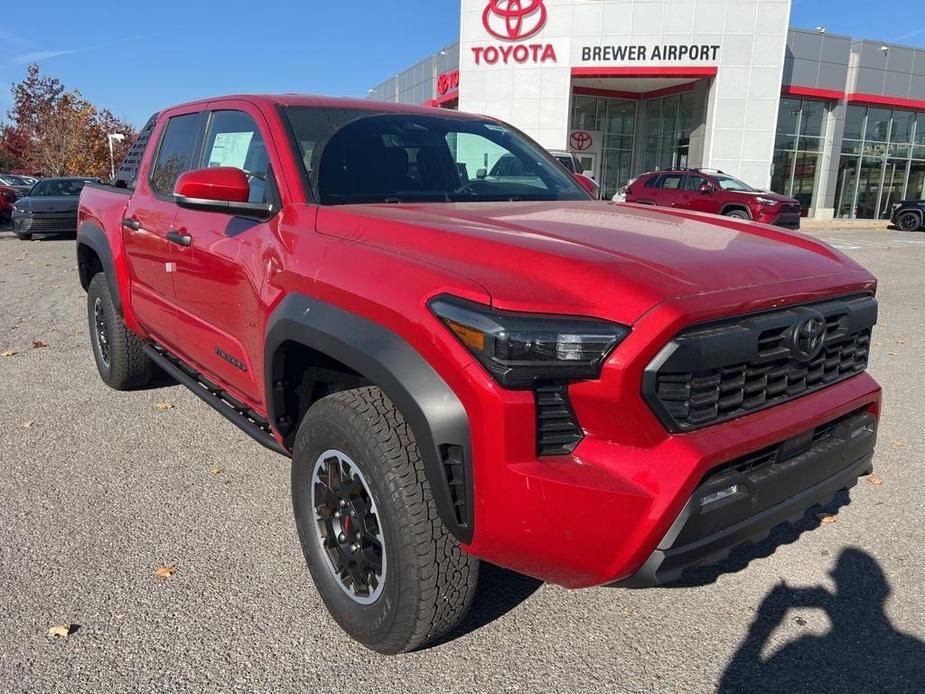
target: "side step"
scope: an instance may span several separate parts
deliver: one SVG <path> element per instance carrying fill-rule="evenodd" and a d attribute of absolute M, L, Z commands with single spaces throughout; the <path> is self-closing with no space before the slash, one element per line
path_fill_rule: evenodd
<path fill-rule="evenodd" d="M 185 386 L 224 417 L 265 447 L 273 451 L 289 457 L 290 453 L 278 442 L 273 438 L 267 422 L 258 414 L 205 378 L 200 374 L 159 346 L 152 343 L 146 343 L 143 349 L 146 355 L 164 371 L 181 384 Z"/>

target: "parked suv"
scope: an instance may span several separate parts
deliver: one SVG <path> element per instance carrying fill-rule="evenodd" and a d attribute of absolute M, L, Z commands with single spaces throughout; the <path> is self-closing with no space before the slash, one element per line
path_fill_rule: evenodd
<path fill-rule="evenodd" d="M 458 625 L 473 599 L 480 559 L 571 588 L 620 583 L 639 587 L 676 580 L 686 568 L 720 560 L 732 549 L 832 498 L 872 469 L 881 389 L 865 369 L 877 312 L 876 279 L 852 260 L 819 241 L 731 220 L 719 225 L 685 211 L 623 206 L 593 200 L 565 169 L 530 139 L 499 120 L 423 107 L 292 95 L 210 98 L 164 110 L 145 127 L 111 185 L 89 184 L 81 191 L 77 256 L 80 281 L 87 294 L 89 342 L 102 381 L 121 391 L 148 384 L 155 364 L 264 446 L 291 459 L 292 499 L 299 539 L 320 596 L 338 623 L 357 640 L 385 654 L 413 649 Z M 463 171 L 494 168 L 503 156 L 517 175 L 467 178 Z M 105 430 L 113 438 L 126 428 L 115 424 Z"/>
<path fill-rule="evenodd" d="M 925 200 L 907 200 L 893 204 L 891 212 L 891 222 L 900 229 L 906 231 L 916 231 L 925 227 Z"/>
<path fill-rule="evenodd" d="M 751 220 L 791 229 L 800 229 L 801 207 L 798 199 L 758 190 L 722 171 L 692 170 L 669 170 L 653 172 L 642 175 L 626 190 L 626 202 L 630 202 L 698 211 L 746 220 Z"/>

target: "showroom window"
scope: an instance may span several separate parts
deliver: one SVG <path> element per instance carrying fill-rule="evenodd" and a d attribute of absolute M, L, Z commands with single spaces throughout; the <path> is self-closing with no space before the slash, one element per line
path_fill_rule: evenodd
<path fill-rule="evenodd" d="M 813 207 L 813 196 L 817 186 L 818 163 L 824 140 L 824 130 L 827 107 L 826 102 L 819 101 L 781 98 L 775 144 L 771 189 L 775 192 L 793 197 L 800 201 L 804 214 Z"/>
<path fill-rule="evenodd" d="M 874 219 L 888 219 L 893 204 L 904 199 L 920 199 L 925 197 L 925 115 L 921 112 L 855 105 L 849 105 L 846 110 L 846 117 L 835 202 L 836 215 L 841 218 Z"/>
<path fill-rule="evenodd" d="M 578 153 L 586 170 L 590 170 L 602 187 L 602 196 L 608 200 L 622 187 L 628 183 L 632 173 L 635 123 L 637 101 L 575 94 L 573 98 L 571 129 L 599 133 L 600 144 L 591 151 Z"/>
<path fill-rule="evenodd" d="M 648 171 L 672 168 L 688 168 L 690 138 L 694 125 L 694 92 L 685 93 L 645 101 L 645 145 L 642 171 Z"/>

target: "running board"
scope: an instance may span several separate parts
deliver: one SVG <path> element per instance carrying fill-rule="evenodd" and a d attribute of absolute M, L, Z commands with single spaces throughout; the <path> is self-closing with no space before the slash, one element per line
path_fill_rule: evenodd
<path fill-rule="evenodd" d="M 180 360 L 159 346 L 152 343 L 146 343 L 143 348 L 144 353 L 160 368 L 181 384 L 185 386 L 224 417 L 266 448 L 289 457 L 291 454 L 273 436 L 266 421 L 258 414 L 211 382 Z"/>

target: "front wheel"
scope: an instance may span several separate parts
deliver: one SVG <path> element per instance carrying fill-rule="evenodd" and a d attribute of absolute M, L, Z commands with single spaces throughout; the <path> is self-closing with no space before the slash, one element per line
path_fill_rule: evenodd
<path fill-rule="evenodd" d="M 416 443 L 404 418 L 379 388 L 366 387 L 333 394 L 316 402 L 304 416 L 296 438 L 292 462 L 292 497 L 298 534 L 313 580 L 330 614 L 349 635 L 366 646 L 385 655 L 411 651 L 442 636 L 457 625 L 470 607 L 477 581 L 478 560 L 465 553 L 440 521 Z"/>
<path fill-rule="evenodd" d="M 746 211 L 739 209 L 734 209 L 724 213 L 724 217 L 725 216 L 736 219 L 745 220 L 750 220 L 750 216 Z"/>
<path fill-rule="evenodd" d="M 911 212 L 905 212 L 898 217 L 897 222 L 898 228 L 904 231 L 916 231 L 920 226 L 920 218 L 918 214 Z"/>

